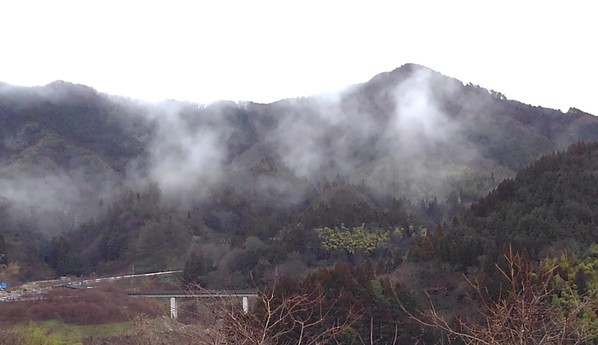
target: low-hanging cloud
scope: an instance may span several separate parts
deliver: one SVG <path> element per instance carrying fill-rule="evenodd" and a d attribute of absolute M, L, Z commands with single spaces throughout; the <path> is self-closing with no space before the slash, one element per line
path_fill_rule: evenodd
<path fill-rule="evenodd" d="M 204 197 L 211 187 L 218 183 L 222 176 L 223 165 L 226 154 L 226 142 L 230 136 L 230 129 L 219 118 L 217 114 L 209 119 L 201 116 L 199 111 L 193 110 L 189 112 L 189 105 L 169 103 L 160 106 L 157 112 L 151 116 L 155 124 L 155 132 L 148 145 L 149 158 L 148 173 L 150 180 L 158 185 L 163 195 L 168 199 L 174 201 L 187 201 Z"/>
<path fill-rule="evenodd" d="M 461 84 L 426 68 L 415 66 L 407 77 L 399 76 L 398 80 L 392 80 L 393 75 L 384 75 L 377 80 L 381 84 L 374 90 L 372 85 L 359 86 L 337 95 L 318 96 L 294 101 L 291 106 L 300 109 L 289 112 L 279 124 L 274 133 L 273 138 L 278 154 L 285 165 L 299 176 L 324 181 L 334 180 L 339 175 L 356 183 L 364 181 L 384 192 L 389 192 L 387 185 L 401 183 L 405 184 L 396 193 L 410 194 L 409 197 L 419 198 L 442 193 L 442 185 L 452 172 L 446 170 L 446 164 L 461 165 L 477 159 L 475 147 L 463 139 L 462 126 L 458 120 L 443 110 L 442 102 L 451 97 Z"/>
<path fill-rule="evenodd" d="M 300 202 L 308 181 L 313 185 L 336 181 L 339 177 L 352 183 L 365 183 L 378 192 L 417 199 L 435 196 L 443 197 L 447 192 L 446 181 L 462 173 L 463 167 L 480 158 L 476 147 L 465 138 L 463 124 L 455 114 L 447 111 L 445 103 L 463 88 L 461 83 L 424 67 L 411 65 L 392 72 L 381 74 L 368 83 L 355 86 L 341 92 L 296 99 L 284 100 L 275 104 L 260 106 L 260 115 L 256 118 L 254 105 L 219 103 L 203 106 L 168 101 L 153 109 L 149 116 L 154 129 L 147 145 L 148 159 L 146 176 L 158 185 L 163 194 L 170 200 L 198 200 L 208 195 L 211 188 L 223 182 L 236 186 L 241 193 L 257 193 L 263 196 L 286 198 L 290 195 L 297 195 L 291 203 Z M 241 171 L 251 169 L 261 158 L 273 155 L 297 178 L 290 177 L 280 172 L 276 175 L 251 177 L 252 173 L 229 175 L 232 170 Z M 231 142 L 244 140 L 251 128 L 257 133 L 250 145 L 238 152 L 231 152 Z M 270 124 L 256 123 L 263 120 Z"/>
<path fill-rule="evenodd" d="M 71 169 L 64 169 L 47 162 L 29 163 L 18 162 L 5 166 L 1 169 L 0 186 L 0 198 L 3 202 L 4 216 L 9 229 L 18 230 L 35 230 L 51 235 L 55 235 L 73 230 L 79 225 L 99 215 L 103 203 L 109 204 L 116 196 L 114 191 L 119 182 L 114 172 L 104 167 L 99 169 L 84 165 Z"/>
<path fill-rule="evenodd" d="M 122 100 L 123 105 L 114 107 L 127 118 L 110 117 L 111 121 L 120 121 L 123 128 L 143 146 L 143 154 L 129 163 L 128 170 L 117 174 L 109 165 L 94 169 L 83 162 L 72 162 L 69 168 L 58 164 L 49 169 L 41 163 L 39 171 L 28 174 L 6 173 L 0 177 L 0 198 L 13 215 L 39 220 L 38 225 L 53 217 L 59 220 L 54 228 L 67 227 L 59 224 L 69 217 L 72 223 L 79 223 L 99 213 L 98 200 L 118 200 L 118 186 L 127 185 L 137 189 L 140 183 L 152 182 L 158 186 L 165 200 L 186 203 L 205 199 L 213 188 L 225 183 L 236 188 L 239 193 L 251 194 L 278 205 L 296 205 L 303 202 L 306 191 L 340 179 L 356 184 L 365 183 L 373 190 L 386 195 L 405 196 L 416 199 L 447 194 L 446 182 L 480 158 L 480 154 L 464 133 L 468 127 L 463 118 L 448 110 L 445 103 L 462 90 L 463 84 L 424 67 L 412 66 L 377 76 L 368 83 L 351 87 L 341 92 L 283 101 L 268 105 L 242 104 L 222 102 L 204 106 L 173 101 L 154 105 L 134 106 Z M 21 150 L 22 141 L 5 139 L 5 146 L 14 151 Z M 63 101 L 69 96 L 61 93 L 54 103 Z M 262 164 L 265 172 L 253 168 Z M 74 156 L 85 157 L 86 153 L 79 152 Z M 4 167 L 15 164 L 5 161 Z M 284 169 L 276 167 L 281 162 Z"/>

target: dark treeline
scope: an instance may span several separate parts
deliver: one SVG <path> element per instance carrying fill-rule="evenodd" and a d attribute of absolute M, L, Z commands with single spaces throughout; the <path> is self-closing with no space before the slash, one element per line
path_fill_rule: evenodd
<path fill-rule="evenodd" d="M 323 291 L 318 303 L 338 318 L 342 315 L 356 315 L 349 327 L 336 335 L 341 343 L 433 343 L 451 335 L 450 329 L 424 327 L 417 311 L 430 309 L 430 301 L 449 326 L 483 334 L 484 308 L 497 311 L 521 297 L 558 322 L 570 322 L 586 333 L 598 331 L 594 291 L 598 291 L 597 257 L 598 185 L 598 142 L 598 119 L 575 109 L 567 113 L 525 105 L 472 85 L 466 85 L 419 66 L 407 65 L 349 89 L 334 99 L 318 97 L 282 101 L 266 105 L 223 102 L 205 106 L 174 102 L 151 106 L 102 95 L 87 87 L 61 83 L 29 89 L 10 88 L 0 94 L 0 277 L 16 282 L 67 275 L 82 276 L 183 269 L 177 288 L 193 286 L 218 289 L 275 289 L 280 303 L 312 291 Z M 292 326 L 282 342 L 293 342 L 302 332 Z M 421 108 L 413 108 L 413 93 L 425 100 Z M 566 306 L 587 306 L 581 316 Z M 326 332 L 330 319 L 311 331 Z M 554 314 L 553 306 L 567 311 L 561 316 Z M 443 323 L 433 317 L 426 323 L 437 326 Z M 526 286 L 527 295 L 509 285 Z M 559 318 L 569 312 L 577 321 Z M 464 321 L 463 315 L 471 316 L 475 326 Z M 264 313 L 258 302 L 253 313 Z M 518 274 L 505 278 L 508 269 Z"/>

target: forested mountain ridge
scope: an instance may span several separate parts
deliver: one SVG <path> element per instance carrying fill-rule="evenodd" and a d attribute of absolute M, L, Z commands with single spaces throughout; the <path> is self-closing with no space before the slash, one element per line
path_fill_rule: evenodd
<path fill-rule="evenodd" d="M 491 192 L 472 204 L 470 209 L 463 218 L 462 224 L 457 225 L 444 240 L 442 255 L 447 260 L 468 265 L 478 265 L 477 258 L 481 255 L 497 256 L 499 249 L 510 243 L 518 250 L 527 252 L 532 258 L 540 259 L 548 253 L 551 245 L 559 249 L 570 247 L 574 250 L 598 242 L 598 180 L 598 142 L 590 143 L 579 142 L 570 146 L 566 151 L 552 153 L 542 157 L 529 166 L 519 171 L 514 179 L 505 179 Z"/>
<path fill-rule="evenodd" d="M 583 139 L 588 142 L 598 139 L 598 118 L 575 109 L 565 113 L 509 100 L 502 94 L 447 77 L 422 66 L 408 64 L 337 93 L 285 100 L 269 104 L 221 102 L 205 105 L 173 101 L 149 104 L 99 93 L 88 87 L 58 81 L 43 87 L 23 88 L 5 85 L 0 88 L 0 215 L 11 256 L 23 262 L 34 262 L 13 245 L 23 243 L 14 236 L 22 232 L 44 233 L 48 239 L 74 230 L 81 234 L 70 241 L 39 242 L 42 258 L 61 273 L 120 270 L 137 262 L 140 269 L 179 268 L 191 252 L 202 251 L 209 255 L 214 278 L 259 267 L 265 271 L 279 262 L 299 270 L 317 262 L 332 262 L 338 254 L 319 252 L 320 241 L 314 228 L 343 230 L 345 226 L 356 236 L 372 237 L 359 228 L 363 224 L 368 231 L 385 233 L 386 251 L 405 254 L 413 235 L 425 237 L 426 229 L 465 213 L 466 206 L 538 157 Z M 79 254 L 79 267 L 72 260 L 56 260 L 56 256 L 67 247 Z M 270 250 L 271 241 L 288 241 L 285 254 Z M 350 254 L 350 260 L 360 261 L 359 255 Z M 292 257 L 309 253 L 310 259 Z"/>

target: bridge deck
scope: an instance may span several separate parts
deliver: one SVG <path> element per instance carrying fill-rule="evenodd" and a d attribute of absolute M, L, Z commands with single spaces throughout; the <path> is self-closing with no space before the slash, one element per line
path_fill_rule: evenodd
<path fill-rule="evenodd" d="M 179 298 L 219 298 L 242 297 L 258 297 L 257 292 L 253 291 L 193 291 L 188 290 L 184 291 L 134 291 L 128 292 L 128 295 L 132 297 L 166 298 L 172 297 Z"/>

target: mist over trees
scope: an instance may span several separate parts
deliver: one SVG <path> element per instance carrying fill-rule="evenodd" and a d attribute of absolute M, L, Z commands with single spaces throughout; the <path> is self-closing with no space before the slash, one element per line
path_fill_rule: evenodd
<path fill-rule="evenodd" d="M 339 314 L 356 311 L 359 315 L 336 335 L 348 344 L 375 338 L 380 343 L 408 343 L 416 338 L 427 344 L 452 335 L 446 329 L 422 331 L 420 319 L 408 316 L 432 302 L 435 307 L 452 316 L 473 288 L 461 279 L 478 280 L 495 307 L 518 300 L 499 294 L 505 283 L 500 274 L 506 248 L 512 248 L 528 272 L 544 272 L 545 258 L 561 268 L 543 282 L 550 286 L 540 304 L 550 302 L 561 306 L 573 301 L 588 304 L 588 293 L 597 281 L 594 266 L 598 196 L 596 186 L 598 118 L 574 108 L 566 113 L 509 100 L 505 95 L 447 77 L 423 66 L 408 64 L 337 93 L 282 100 L 269 104 L 221 101 L 206 105 L 174 101 L 152 104 L 101 94 L 88 87 L 62 82 L 31 88 L 5 86 L 0 89 L 0 266 L 18 262 L 20 269 L 11 279 L 25 280 L 64 275 L 108 274 L 182 269 L 182 283 L 209 288 L 283 288 L 280 300 L 322 289 L 317 302 Z M 587 329 L 594 330 L 595 311 L 576 317 Z M 474 315 L 486 304 L 478 301 L 465 308 Z M 461 324 L 477 331 L 477 319 Z M 293 342 L 297 332 L 284 335 L 285 341 Z M 455 317 L 446 324 L 460 324 Z"/>
<path fill-rule="evenodd" d="M 169 101 L 151 105 L 98 93 L 89 87 L 62 82 L 32 88 L 4 87 L 0 93 L 0 193 L 4 231 L 43 233 L 48 238 L 80 230 L 87 244 L 96 243 L 82 255 L 94 268 L 100 262 L 145 260 L 152 269 L 165 264 L 145 257 L 161 252 L 152 246 L 169 243 L 186 254 L 211 243 L 209 237 L 220 237 L 235 248 L 247 236 L 256 236 L 263 241 L 286 234 L 297 220 L 301 227 L 357 227 L 364 224 L 368 230 L 382 225 L 389 234 L 397 228 L 408 237 L 424 228 L 434 230 L 438 224 L 463 216 L 468 205 L 497 186 L 500 181 L 540 156 L 582 139 L 590 141 L 598 135 L 598 123 L 593 116 L 576 110 L 565 114 L 558 111 L 529 106 L 507 99 L 501 94 L 455 80 L 419 65 L 409 64 L 338 93 L 284 100 L 270 104 L 219 102 L 206 105 Z M 174 260 L 169 265 L 181 267 L 181 261 Z"/>

